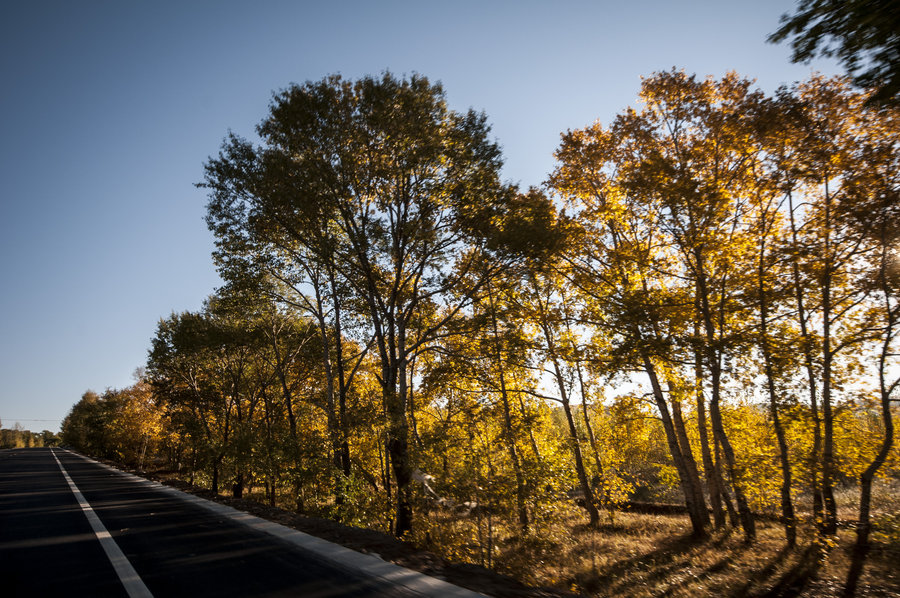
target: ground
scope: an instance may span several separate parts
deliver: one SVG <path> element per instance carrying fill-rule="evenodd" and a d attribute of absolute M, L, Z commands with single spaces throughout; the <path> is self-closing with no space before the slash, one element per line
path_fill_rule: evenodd
<path fill-rule="evenodd" d="M 580 596 L 613 597 L 654 597 L 658 596 L 726 598 L 742 596 L 815 598 L 841 596 L 854 534 L 848 525 L 844 525 L 834 546 L 820 560 L 808 529 L 802 534 L 797 550 L 785 549 L 782 528 L 773 517 L 759 521 L 759 538 L 752 546 L 745 543 L 738 532 L 717 532 L 707 542 L 694 542 L 684 533 L 689 529 L 685 515 L 675 512 L 618 512 L 595 531 L 580 523 L 584 515 L 574 508 L 570 516 L 523 539 L 498 539 L 494 567 L 509 576 L 472 564 L 450 562 L 434 553 L 380 532 L 343 525 L 334 521 L 301 515 L 255 501 L 219 496 L 172 478 L 143 472 L 144 476 L 298 530 L 497 598 L 556 598 Z M 896 540 L 877 542 L 870 556 L 857 596 L 867 598 L 900 597 L 900 546 Z M 453 521 L 449 516 L 443 527 L 471 525 L 464 521 Z"/>

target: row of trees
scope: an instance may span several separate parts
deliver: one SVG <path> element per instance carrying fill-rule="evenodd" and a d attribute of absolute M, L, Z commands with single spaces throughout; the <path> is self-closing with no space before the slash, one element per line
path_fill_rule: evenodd
<path fill-rule="evenodd" d="M 699 81 L 671 71 L 646 79 L 643 88 L 644 110 L 622 113 L 608 129 L 599 125 L 565 135 L 559 154 L 561 164 L 550 181 L 584 223 L 586 251 L 565 260 L 572 269 L 571 280 L 597 303 L 599 311 L 588 316 L 596 328 L 614 332 L 621 367 L 639 369 L 650 379 L 655 397 L 678 468 L 695 533 L 705 529 L 706 506 L 690 447 L 682 443 L 676 397 L 696 394 L 698 416 L 707 395 L 712 435 L 700 442 L 709 495 L 717 525 L 723 522 L 722 506 L 733 499 L 748 541 L 756 534 L 737 457 L 721 421 L 720 402 L 728 384 L 753 382 L 768 404 L 781 467 L 781 508 L 789 545 L 796 541 L 792 470 L 804 464 L 815 516 L 823 535 L 835 535 L 838 515 L 833 490 L 838 474 L 834 426 L 836 405 L 855 398 L 872 401 L 885 426 L 875 458 L 861 477 L 859 537 L 867 535 L 872 476 L 884 463 L 893 443 L 891 398 L 897 388 L 898 242 L 898 112 L 888 109 L 866 109 L 864 95 L 850 91 L 841 81 L 817 78 L 768 97 L 751 89 L 750 82 L 731 74 L 720 81 Z M 813 444 L 803 462 L 792 461 L 783 424 L 785 410 L 802 401 L 807 406 Z M 721 449 L 722 467 L 716 466 L 712 455 Z"/>
<path fill-rule="evenodd" d="M 136 374 L 137 382 L 132 386 L 122 390 L 108 389 L 101 395 L 93 391 L 86 391 L 61 423 L 61 443 L 98 457 L 126 462 L 142 468 L 147 455 L 154 457 L 164 441 L 164 434 L 162 422 L 163 411 L 153 395 L 150 386 L 143 378 L 143 373 L 139 370 Z"/>
<path fill-rule="evenodd" d="M 24 428 L 17 422 L 13 428 L 3 428 L 0 425 L 0 449 L 29 448 L 35 447 L 56 446 L 59 442 L 59 437 L 48 429 L 41 432 L 33 432 Z"/>
<path fill-rule="evenodd" d="M 817 78 L 767 96 L 736 75 L 702 80 L 671 70 L 644 79 L 641 109 L 622 112 L 610 126 L 595 125 L 563 134 L 555 169 L 543 190 L 522 191 L 500 181 L 501 156 L 482 114 L 449 111 L 441 88 L 422 77 L 345 80 L 335 76 L 276 94 L 256 144 L 232 135 L 206 167 L 208 222 L 217 239 L 215 259 L 226 285 L 197 313 L 174 314 L 159 323 L 144 383 L 81 400 L 63 426 L 66 441 L 110 455 L 150 451 L 219 491 L 225 479 L 236 496 L 261 485 L 272 504 L 287 497 L 300 509 L 324 506 L 348 521 L 380 522 L 402 537 L 412 532 L 417 513 L 452 504 L 511 517 L 523 534 L 552 513 L 568 492 L 579 496 L 590 525 L 627 498 L 671 482 L 686 505 L 695 537 L 730 524 L 754 540 L 756 513 L 776 502 L 791 547 L 806 504 L 823 539 L 837 532 L 836 486 L 859 481 L 859 545 L 868 543 L 872 480 L 898 471 L 891 402 L 896 402 L 899 291 L 898 110 L 871 106 L 841 80 Z"/>

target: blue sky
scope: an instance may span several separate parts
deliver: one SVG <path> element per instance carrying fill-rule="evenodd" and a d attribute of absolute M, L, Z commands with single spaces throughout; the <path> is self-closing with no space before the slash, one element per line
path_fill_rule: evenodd
<path fill-rule="evenodd" d="M 214 2 L 29 0 L 4 2 L 0 11 L 0 416 L 3 426 L 53 430 L 85 390 L 129 386 L 135 368 L 142 366 L 158 320 L 174 311 L 196 310 L 219 283 L 209 255 L 214 243 L 204 223 L 205 194 L 193 185 L 202 178 L 202 162 L 215 153 L 229 130 L 248 137 L 265 114 L 273 90 L 339 72 L 348 79 L 389 70 L 400 75 L 415 72 L 443 82 L 451 108 L 484 110 L 505 153 L 505 177 L 524 186 L 540 184 L 553 168 L 552 154 L 563 131 L 610 119 L 636 100 L 641 75 L 676 67 L 695 74 L 720 76 L 730 69 L 756 79 L 764 91 L 808 76 L 812 69 L 828 74 L 841 72 L 833 62 L 791 65 L 789 47 L 765 43 L 782 13 L 794 11 L 794 0 L 730 1 L 474 1 Z"/>

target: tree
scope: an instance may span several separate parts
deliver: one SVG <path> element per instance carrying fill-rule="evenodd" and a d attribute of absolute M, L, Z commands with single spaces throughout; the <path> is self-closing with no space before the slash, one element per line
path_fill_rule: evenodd
<path fill-rule="evenodd" d="M 526 505 L 527 487 L 514 429 L 511 393 L 508 387 L 508 380 L 509 358 L 504 355 L 504 345 L 511 345 L 508 332 L 502 336 L 498 325 L 499 298 L 495 296 L 495 290 L 489 285 L 487 293 L 487 303 L 482 306 L 489 322 L 489 339 L 485 344 L 485 348 L 493 361 L 491 370 L 492 377 L 496 376 L 503 416 L 503 438 L 508 451 L 516 482 L 516 497 L 518 518 L 522 530 L 526 532 L 529 522 Z"/>
<path fill-rule="evenodd" d="M 780 159 L 792 231 L 788 250 L 794 263 L 794 282 L 798 321 L 802 335 L 815 435 L 812 459 L 812 473 L 815 501 L 821 491 L 821 529 L 824 535 L 835 535 L 837 528 L 837 511 L 834 488 L 839 473 L 834 434 L 835 412 L 847 397 L 840 389 L 847 384 L 859 347 L 868 341 L 872 284 L 859 284 L 866 279 L 866 268 L 877 253 L 864 228 L 854 221 L 858 214 L 872 214 L 872 199 L 861 200 L 858 188 L 848 183 L 861 180 L 872 171 L 865 158 L 865 149 L 882 128 L 880 110 L 867 109 L 864 95 L 852 92 L 844 80 L 816 77 L 780 94 L 780 109 L 786 116 L 780 126 L 791 131 L 791 150 Z M 815 506 L 817 520 L 820 508 Z"/>
<path fill-rule="evenodd" d="M 143 466 L 145 457 L 155 453 L 160 434 L 161 411 L 155 402 L 148 384 L 140 378 L 135 384 L 124 389 L 108 389 L 100 396 L 90 390 L 84 393 L 80 401 L 74 405 L 62 422 L 60 435 L 62 442 L 84 453 L 120 461 L 139 467 Z M 36 435 L 47 447 L 61 440 L 47 430 L 41 435 Z"/>
<path fill-rule="evenodd" d="M 139 380 L 131 386 L 121 390 L 107 391 L 103 396 L 103 400 L 115 404 L 108 424 L 109 432 L 107 436 L 110 450 L 116 459 L 143 468 L 147 455 L 154 455 L 161 431 L 161 411 L 154 401 L 149 383 L 143 380 Z"/>
<path fill-rule="evenodd" d="M 792 36 L 793 62 L 806 62 L 816 56 L 837 57 L 847 68 L 857 86 L 878 89 L 868 100 L 872 103 L 885 103 L 897 105 L 900 101 L 900 2 L 896 0 L 803 0 L 794 16 L 782 15 L 780 28 L 768 37 L 768 41 L 778 43 Z"/>
<path fill-rule="evenodd" d="M 849 210 L 874 249 L 868 270 L 860 283 L 871 287 L 875 298 L 872 304 L 871 339 L 875 344 L 878 406 L 883 432 L 875 455 L 860 476 L 859 516 L 856 527 L 857 536 L 844 595 L 853 596 L 870 547 L 872 486 L 877 473 L 883 467 L 894 444 L 894 415 L 891 408 L 900 385 L 900 377 L 897 373 L 898 339 L 900 328 L 900 258 L 896 246 L 900 238 L 900 179 L 898 173 L 900 150 L 897 133 L 900 128 L 900 110 L 882 110 L 875 116 L 871 111 L 861 116 L 867 133 L 860 155 L 863 166 L 848 173 L 846 183 L 850 200 L 858 206 Z"/>
<path fill-rule="evenodd" d="M 264 143 L 260 148 L 231 135 L 218 158 L 208 161 L 204 186 L 210 190 L 209 223 L 227 250 L 238 245 L 269 255 L 278 254 L 275 270 L 283 275 L 304 267 L 303 259 L 327 266 L 354 298 L 350 303 L 361 324 L 354 332 L 361 346 L 372 345 L 380 367 L 379 377 L 389 432 L 389 456 L 397 486 L 396 533 L 403 536 L 412 529 L 411 483 L 412 467 L 409 447 L 408 374 L 411 356 L 438 336 L 449 320 L 456 317 L 506 262 L 499 258 L 478 278 L 469 276 L 484 253 L 508 256 L 504 242 L 512 239 L 520 249 L 542 239 L 520 237 L 509 224 L 515 207 L 515 190 L 499 183 L 500 149 L 489 138 L 485 116 L 471 111 L 462 115 L 447 109 L 442 88 L 417 75 L 401 81 L 388 73 L 379 78 L 367 77 L 353 83 L 336 76 L 291 87 L 275 96 L 269 115 L 257 129 Z M 430 321 L 420 317 L 423 312 L 441 313 L 441 317 Z M 442 301 L 447 309 L 434 309 Z"/>
<path fill-rule="evenodd" d="M 577 369 L 577 356 L 572 352 L 573 341 L 571 327 L 571 314 L 567 313 L 568 304 L 572 299 L 564 292 L 565 280 L 552 264 L 532 264 L 525 276 L 526 281 L 516 300 L 524 314 L 523 320 L 539 330 L 533 342 L 533 352 L 541 363 L 537 364 L 543 374 L 551 375 L 555 383 L 556 400 L 562 405 L 568 430 L 568 444 L 573 456 L 575 469 L 591 526 L 598 527 L 600 519 L 597 504 L 584 461 L 581 444 L 571 403 L 576 377 L 582 375 Z M 584 420 L 589 429 L 589 420 L 586 415 Z M 584 401 L 583 380 L 582 382 L 582 401 Z M 593 443 L 596 457 L 596 442 Z"/>
<path fill-rule="evenodd" d="M 783 282 L 791 279 L 793 261 L 785 249 L 790 244 L 785 205 L 788 201 L 784 189 L 790 187 L 789 176 L 779 169 L 786 145 L 790 143 L 790 128 L 784 126 L 782 107 L 777 101 L 767 100 L 760 104 L 754 117 L 757 122 L 754 142 L 769 150 L 756 155 L 750 179 L 750 226 L 754 247 L 756 269 L 754 280 L 748 280 L 747 296 L 758 322 L 752 342 L 762 359 L 761 369 L 769 405 L 769 416 L 776 439 L 782 480 L 780 498 L 783 522 L 788 547 L 795 547 L 797 539 L 797 523 L 792 496 L 793 472 L 783 416 L 784 407 L 796 402 L 786 390 L 792 375 L 800 364 L 792 355 L 796 346 L 790 327 L 786 322 L 791 322 L 790 303 L 791 285 Z"/>
<path fill-rule="evenodd" d="M 212 491 L 218 492 L 223 465 L 243 431 L 245 409 L 241 406 L 246 397 L 241 387 L 244 382 L 247 348 L 238 326 L 207 309 L 198 313 L 173 314 L 167 319 L 160 321 L 150 351 L 147 370 L 158 397 L 165 401 L 171 411 L 184 411 L 188 417 L 183 420 L 197 450 L 200 463 L 210 467 Z"/>
<path fill-rule="evenodd" d="M 684 333 L 679 327 L 685 318 L 677 306 L 685 302 L 678 298 L 680 282 L 666 273 L 670 257 L 657 237 L 656 215 L 648 204 L 630 195 L 620 178 L 644 136 L 642 127 L 632 111 L 620 117 L 609 131 L 598 124 L 584 130 L 567 132 L 556 155 L 560 164 L 550 179 L 551 187 L 565 198 L 582 230 L 578 240 L 583 250 L 567 256 L 572 271 L 570 279 L 583 296 L 586 307 L 583 319 L 602 340 L 596 344 L 612 347 L 609 353 L 601 357 L 608 372 L 642 372 L 650 383 L 652 396 L 661 417 L 670 454 L 676 469 L 695 537 L 706 537 L 709 520 L 695 462 L 679 411 L 671 410 L 661 378 L 671 363 L 671 336 Z"/>
<path fill-rule="evenodd" d="M 74 405 L 61 424 L 61 439 L 63 443 L 83 452 L 97 454 L 102 449 L 102 435 L 104 431 L 100 403 L 100 396 L 95 392 L 88 389 L 82 396 L 79 402 Z"/>

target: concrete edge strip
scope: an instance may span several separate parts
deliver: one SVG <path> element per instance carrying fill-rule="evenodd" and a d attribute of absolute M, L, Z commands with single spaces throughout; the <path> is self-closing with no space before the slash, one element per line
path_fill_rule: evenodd
<path fill-rule="evenodd" d="M 152 594 L 112 537 L 68 473 L 56 455 L 55 451 L 51 448 L 51 453 L 58 465 L 64 477 L 108 558 L 130 598 L 153 598 Z"/>
<path fill-rule="evenodd" d="M 73 451 L 67 451 L 72 454 L 94 463 L 128 478 L 134 482 L 155 488 L 187 502 L 200 506 L 208 510 L 293 544 L 341 566 L 346 569 L 379 578 L 391 584 L 400 585 L 409 590 L 423 595 L 444 598 L 488 598 L 484 595 L 384 560 L 377 557 L 359 552 L 271 521 L 266 520 L 222 504 L 207 500 L 160 483 L 151 481 L 93 460 Z"/>

